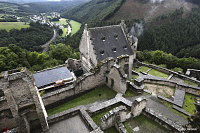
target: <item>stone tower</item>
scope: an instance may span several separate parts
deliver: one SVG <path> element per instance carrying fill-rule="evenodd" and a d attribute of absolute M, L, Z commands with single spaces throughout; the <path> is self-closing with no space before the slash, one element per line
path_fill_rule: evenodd
<path fill-rule="evenodd" d="M 0 107 L 0 112 L 4 112 L 3 114 L 7 113 L 10 116 L 2 115 L 5 116 L 1 119 L 0 120 L 0 128 L 17 128 L 18 132 L 23 133 L 27 133 L 34 132 L 35 129 L 42 131 L 45 131 L 49 129 L 48 124 L 46 118 L 47 118 L 47 114 L 43 104 L 42 100 L 38 91 L 34 84 L 34 80 L 32 75 L 28 70 L 24 68 L 25 69 L 7 71 L 2 73 L 0 79 L 0 84 L 1 88 L 0 89 L 3 93 L 2 97 L 3 101 L 0 101 L 5 103 Z M 6 123 L 12 119 L 13 123 Z"/>

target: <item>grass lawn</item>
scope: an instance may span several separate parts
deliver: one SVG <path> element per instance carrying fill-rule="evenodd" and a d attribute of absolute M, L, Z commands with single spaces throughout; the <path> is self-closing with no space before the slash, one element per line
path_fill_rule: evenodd
<path fill-rule="evenodd" d="M 81 23 L 77 22 L 73 20 L 70 20 L 70 24 L 72 25 L 72 31 L 71 36 L 77 32 L 78 32 L 81 26 Z"/>
<path fill-rule="evenodd" d="M 185 95 L 183 107 L 184 110 L 193 115 L 195 110 L 196 110 L 196 108 L 194 104 L 195 102 L 195 96 L 191 95 L 192 94 L 188 94 L 186 93 Z"/>
<path fill-rule="evenodd" d="M 162 103 L 166 106 L 172 111 L 177 114 L 185 118 L 186 120 L 187 118 L 187 116 L 182 113 L 181 113 L 178 111 L 174 109 L 173 109 L 172 105 L 173 106 L 172 104 L 167 102 L 168 101 L 161 100 Z"/>
<path fill-rule="evenodd" d="M 28 24 L 23 23 L 25 22 L 0 22 L 0 30 L 5 29 L 6 31 L 10 31 L 12 29 L 19 29 L 19 30 L 23 28 L 29 28 L 30 25 Z"/>
<path fill-rule="evenodd" d="M 66 25 L 67 24 L 66 21 L 68 19 L 62 18 L 60 19 L 58 20 L 60 21 L 53 21 L 53 23 L 59 23 L 63 25 Z"/>
<path fill-rule="evenodd" d="M 68 28 L 63 28 L 62 30 L 63 32 L 62 37 L 65 37 L 68 31 Z"/>
<path fill-rule="evenodd" d="M 132 79 L 134 79 L 134 80 L 138 78 L 140 76 L 138 75 L 132 75 Z"/>
<path fill-rule="evenodd" d="M 141 72 L 139 71 L 145 72 L 151 68 L 144 66 L 141 67 L 136 70 L 136 72 Z"/>
<path fill-rule="evenodd" d="M 166 74 L 153 69 L 149 71 L 148 74 L 159 77 L 167 79 L 167 78 L 170 76 Z"/>
<path fill-rule="evenodd" d="M 66 103 L 63 104 L 54 108 L 47 110 L 48 115 L 52 115 L 56 113 L 62 112 L 63 111 L 80 105 L 84 105 L 89 104 L 95 102 L 99 100 L 109 99 L 114 98 L 117 93 L 111 89 L 104 85 L 102 86 L 101 86 L 91 91 L 76 98 L 66 102 Z"/>
<path fill-rule="evenodd" d="M 139 116 L 132 118 L 128 121 L 125 122 L 124 125 L 126 128 L 128 133 L 132 133 L 133 132 L 132 129 L 138 126 L 139 127 L 139 131 L 136 133 L 170 133 L 170 131 L 164 127 L 158 124 L 158 123 L 143 115 L 139 115 Z"/>
<path fill-rule="evenodd" d="M 185 82 L 186 84 L 194 86 L 198 86 L 196 83 L 189 80 L 184 80 L 184 84 Z"/>
<path fill-rule="evenodd" d="M 128 89 L 127 89 L 125 93 L 124 97 L 133 97 L 139 95 L 137 94 L 132 91 Z"/>
<path fill-rule="evenodd" d="M 116 128 L 114 126 L 110 128 L 105 130 L 104 133 L 117 133 L 118 132 Z"/>

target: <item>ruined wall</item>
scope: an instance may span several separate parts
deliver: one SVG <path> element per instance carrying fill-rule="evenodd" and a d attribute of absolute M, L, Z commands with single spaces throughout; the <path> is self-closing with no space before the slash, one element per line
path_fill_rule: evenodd
<path fill-rule="evenodd" d="M 116 63 L 115 62 L 112 57 L 111 59 L 108 59 L 103 62 L 99 64 L 94 68 L 93 68 L 92 72 L 84 74 L 83 76 L 78 78 L 74 83 L 73 85 L 53 91 L 43 95 L 42 98 L 45 106 L 47 106 L 53 104 L 57 102 L 79 94 L 86 91 L 90 90 L 103 84 L 107 84 L 110 88 L 112 88 L 116 91 L 121 93 L 125 93 L 126 89 L 126 79 L 122 73 L 123 73 L 123 71 L 118 65 L 118 69 L 115 65 L 115 67 L 110 67 L 112 66 Z M 114 81 L 114 85 L 112 86 L 111 82 L 112 78 Z M 119 60 L 124 60 L 123 58 Z"/>
<path fill-rule="evenodd" d="M 119 70 L 120 68 L 120 66 L 116 65 L 114 65 L 111 69 L 111 70 L 107 77 L 108 77 L 108 81 L 107 83 L 108 87 L 112 88 L 116 91 L 123 94 L 125 93 L 127 88 L 126 87 L 126 80 L 127 79 L 123 78 L 123 74 L 122 76 Z"/>
<path fill-rule="evenodd" d="M 121 106 L 117 107 L 111 110 L 102 117 L 101 120 L 100 126 L 102 130 L 105 130 L 115 125 L 115 124 L 117 120 L 121 122 L 122 122 L 126 121 L 127 111 L 126 113 L 127 108 L 124 106 Z M 119 118 L 116 118 L 117 117 Z"/>
<path fill-rule="evenodd" d="M 182 74 L 180 74 L 177 72 L 175 72 L 171 70 L 164 68 L 151 64 L 146 64 L 142 62 L 137 61 L 137 65 L 140 66 L 146 66 L 153 69 L 157 70 L 163 73 L 165 73 L 169 75 L 172 74 L 177 77 L 182 79 L 186 79 L 193 82 L 198 83 L 196 84 L 200 85 L 200 81 L 194 79 Z"/>
<path fill-rule="evenodd" d="M 133 102 L 132 106 L 131 111 L 133 115 L 133 117 L 135 117 L 141 114 L 144 109 L 146 108 L 147 100 L 146 99 L 138 98 Z"/>
<path fill-rule="evenodd" d="M 77 95 L 81 93 L 92 89 L 96 87 L 106 83 L 106 76 L 105 78 L 106 72 L 109 70 L 110 66 L 115 62 L 112 60 L 110 60 L 103 63 L 103 64 L 99 66 L 101 68 L 97 68 L 92 71 L 96 71 L 92 73 L 91 72 L 89 73 L 84 74 L 82 77 L 77 78 L 73 85 L 63 88 L 54 91 L 43 95 L 42 98 L 45 105 L 45 106 L 53 104 L 57 102 L 58 101 L 63 100 L 72 96 Z"/>
<path fill-rule="evenodd" d="M 174 81 L 168 80 L 163 80 L 159 79 L 161 80 L 151 79 L 145 79 L 144 82 L 147 83 L 156 84 L 168 86 L 176 88 L 183 90 L 188 93 L 198 96 L 200 95 L 200 89 L 199 87 L 195 87 L 190 85 L 182 84 L 180 84 Z"/>
<path fill-rule="evenodd" d="M 42 128 L 44 132 L 48 127 L 48 126 L 44 112 L 45 110 L 42 109 L 42 105 L 39 101 L 39 97 L 40 97 L 38 90 L 36 89 L 33 81 L 34 81 L 32 74 L 25 69 L 20 70 L 12 72 L 8 72 L 8 71 L 4 72 L 2 78 L 0 78 L 0 85 L 5 95 L 5 100 L 1 101 L 0 102 L 4 102 L 4 104 L 6 99 L 7 104 L 3 105 L 4 106 L 1 111 L 1 112 L 5 112 L 2 114 L 7 114 L 8 118 L 4 117 L 4 119 L 0 119 L 0 123 L 4 123 L 0 125 L 0 127 L 5 128 L 9 128 L 18 127 L 20 133 L 27 132 L 37 127 L 38 128 Z"/>

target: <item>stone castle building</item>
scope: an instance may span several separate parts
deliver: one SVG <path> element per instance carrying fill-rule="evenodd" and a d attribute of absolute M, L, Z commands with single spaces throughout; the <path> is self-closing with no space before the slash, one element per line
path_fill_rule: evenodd
<path fill-rule="evenodd" d="M 128 73 L 128 67 L 130 63 L 131 69 L 132 69 L 133 60 L 136 58 L 137 42 L 136 40 L 136 43 L 134 37 L 128 35 L 127 29 L 125 24 L 123 20 L 119 25 L 115 25 L 102 27 L 88 28 L 86 24 L 85 27 L 80 44 L 79 48 L 80 52 L 80 57 L 82 65 L 85 71 L 88 71 L 94 67 L 101 61 L 106 59 L 110 57 L 116 58 L 121 56 L 122 55 L 129 55 L 130 57 L 128 62 L 125 67 L 127 75 Z"/>

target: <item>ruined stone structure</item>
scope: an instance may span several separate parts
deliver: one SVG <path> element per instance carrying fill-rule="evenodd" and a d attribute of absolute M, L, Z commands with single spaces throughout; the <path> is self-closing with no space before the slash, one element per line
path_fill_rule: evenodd
<path fill-rule="evenodd" d="M 123 67 L 120 66 L 117 64 L 113 58 L 109 58 L 111 59 L 107 59 L 102 62 L 97 66 L 91 70 L 91 72 L 85 74 L 78 78 L 77 79 L 72 85 L 47 93 L 42 96 L 43 101 L 46 107 L 48 105 L 54 104 L 59 101 L 63 100 L 70 97 L 81 93 L 92 89 L 96 87 L 101 85 L 106 84 L 111 88 L 116 91 L 123 94 L 126 92 L 127 86 L 126 78 L 125 73 Z M 128 60 L 126 59 L 130 57 L 128 56 L 122 56 L 116 60 L 118 61 L 116 62 L 121 62 L 122 66 L 127 62 L 122 60 Z"/>
<path fill-rule="evenodd" d="M 47 118 L 47 114 L 40 96 L 39 93 L 34 84 L 34 80 L 32 75 L 27 69 L 24 69 L 20 70 L 15 70 L 3 72 L 0 79 L 0 84 L 1 88 L 0 89 L 4 94 L 3 98 L 1 98 L 0 105 L 0 118 L 1 116 L 0 123 L 0 129 L 7 128 L 17 128 L 18 132 L 23 133 L 29 133 L 34 130 L 37 129 L 41 132 L 40 130 L 46 131 L 48 128 L 48 124 L 46 118 Z"/>
<path fill-rule="evenodd" d="M 131 110 L 133 117 L 135 117 L 141 114 L 144 109 L 145 109 L 147 102 L 147 100 L 140 97 L 138 98 L 133 102 Z"/>
<path fill-rule="evenodd" d="M 126 113 L 127 109 L 125 106 L 120 106 L 118 107 L 117 107 L 111 110 L 107 113 L 101 118 L 101 127 L 100 125 L 101 129 L 102 129 L 104 130 L 109 128 L 115 125 L 117 121 L 118 122 L 124 122 L 126 120 L 127 112 Z"/>
<path fill-rule="evenodd" d="M 200 80 L 200 70 L 194 69 L 187 69 L 186 74 L 188 76 L 193 77 L 199 80 Z"/>
<path fill-rule="evenodd" d="M 85 27 L 80 44 L 79 48 L 80 52 L 80 56 L 82 64 L 83 67 L 85 71 L 89 71 L 90 70 L 94 67 L 98 65 L 99 62 L 112 56 L 115 60 L 116 58 L 122 55 L 130 55 L 130 57 L 126 65 L 125 63 L 126 70 L 125 72 L 130 75 L 131 75 L 131 73 L 133 62 L 136 57 L 137 41 L 135 43 L 135 39 L 131 36 L 128 35 L 126 26 L 123 20 L 119 25 L 115 25 L 102 27 L 88 28 L 86 24 Z"/>

